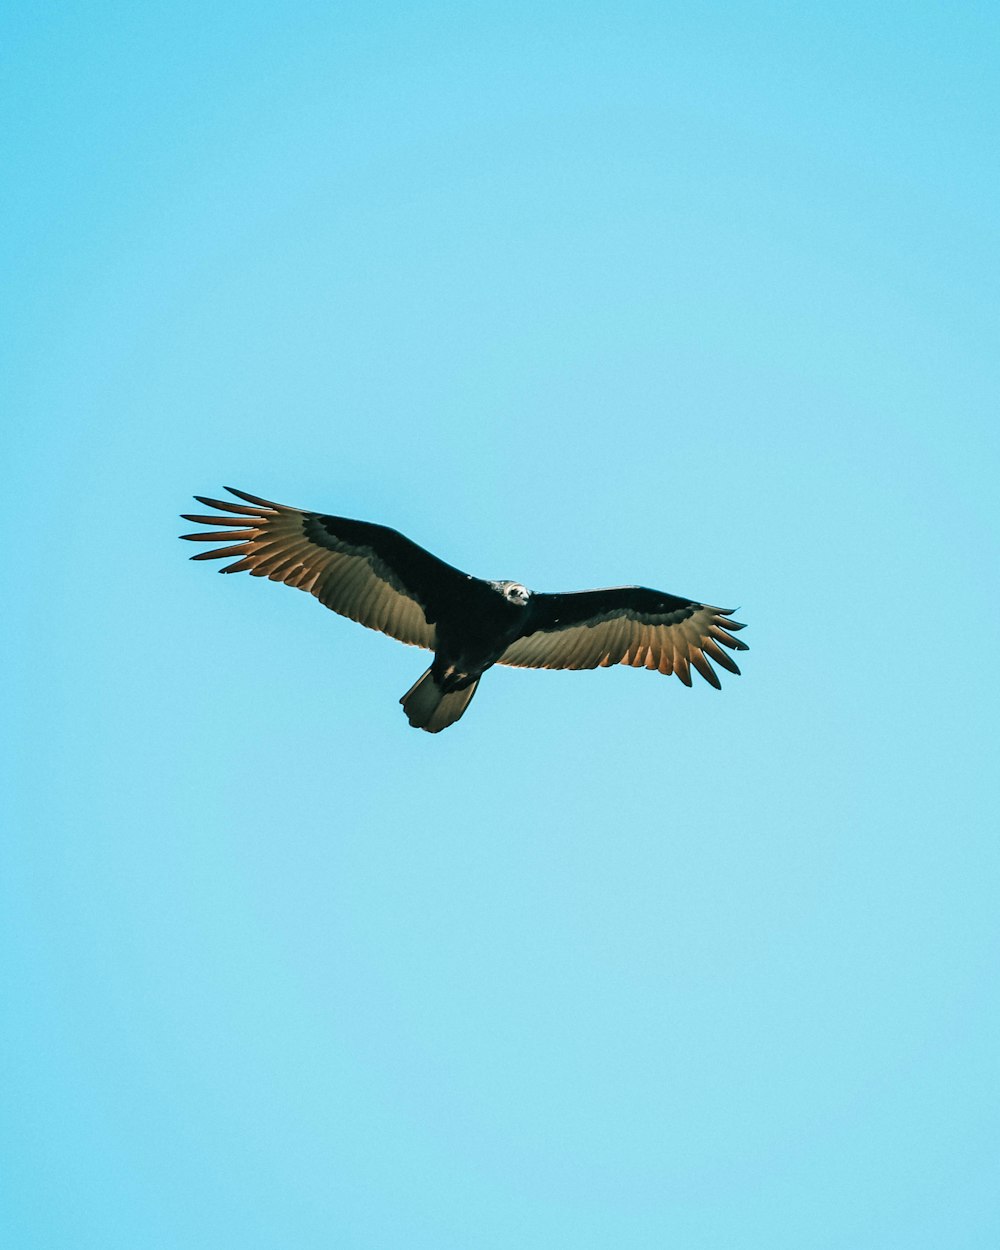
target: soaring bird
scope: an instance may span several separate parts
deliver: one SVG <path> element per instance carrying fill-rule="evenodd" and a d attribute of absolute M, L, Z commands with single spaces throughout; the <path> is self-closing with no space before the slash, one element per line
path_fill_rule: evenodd
<path fill-rule="evenodd" d="M 516 581 L 482 580 L 451 566 L 390 527 L 281 505 L 227 486 L 240 503 L 196 496 L 197 501 L 218 511 L 208 515 L 183 514 L 185 520 L 226 530 L 203 530 L 181 536 L 189 541 L 225 544 L 196 554 L 194 560 L 235 558 L 221 573 L 247 572 L 309 592 L 330 609 L 400 641 L 434 651 L 433 662 L 400 700 L 410 725 L 435 734 L 460 719 L 472 698 L 483 673 L 494 664 L 531 668 L 584 669 L 622 664 L 675 674 L 690 687 L 692 666 L 712 687 L 721 688 L 711 660 L 736 675 L 741 671 L 728 652 L 748 649 L 732 632 L 745 628 L 727 610 L 636 585 L 566 593 L 535 593 Z"/>

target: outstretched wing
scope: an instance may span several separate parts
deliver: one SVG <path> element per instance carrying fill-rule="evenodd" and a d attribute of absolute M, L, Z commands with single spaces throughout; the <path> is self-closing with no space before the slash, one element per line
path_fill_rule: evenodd
<path fill-rule="evenodd" d="M 584 669 L 621 663 L 675 674 L 690 687 L 692 666 L 715 688 L 721 685 L 710 659 L 736 675 L 741 671 L 726 650 L 743 651 L 749 648 L 730 633 L 745 627 L 729 617 L 732 610 L 717 608 L 642 587 L 633 586 L 560 594 L 533 594 L 526 610 L 523 636 L 510 644 L 498 662 L 505 665 L 536 668 Z"/>
<path fill-rule="evenodd" d="M 224 532 L 206 530 L 181 536 L 187 540 L 225 544 L 191 557 L 196 560 L 236 558 L 219 572 L 247 572 L 309 592 L 329 609 L 408 644 L 434 649 L 436 640 L 435 622 L 442 607 L 460 594 L 467 577 L 393 529 L 375 524 L 291 508 L 227 487 L 243 504 L 197 496 L 198 501 L 220 511 L 209 515 L 184 515 L 184 519 L 209 526 L 227 526 Z"/>

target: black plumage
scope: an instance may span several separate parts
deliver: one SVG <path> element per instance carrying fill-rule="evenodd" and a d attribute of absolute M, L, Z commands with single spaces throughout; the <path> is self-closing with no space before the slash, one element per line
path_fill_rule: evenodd
<path fill-rule="evenodd" d="M 736 675 L 740 671 L 729 652 L 748 649 L 733 633 L 745 627 L 732 619 L 730 611 L 636 585 L 562 594 L 533 593 L 517 582 L 483 580 L 461 572 L 389 527 L 287 507 L 226 487 L 241 503 L 195 497 L 218 512 L 206 515 L 185 514 L 184 519 L 208 526 L 227 526 L 181 536 L 189 541 L 213 543 L 213 549 L 195 554 L 192 559 L 233 559 L 220 572 L 245 572 L 306 590 L 334 611 L 404 642 L 434 651 L 434 661 L 401 700 L 411 725 L 435 733 L 455 722 L 464 712 L 484 671 L 496 663 L 518 667 L 580 669 L 622 664 L 674 674 L 690 687 L 692 667 L 715 688 L 721 686 L 712 661 Z"/>

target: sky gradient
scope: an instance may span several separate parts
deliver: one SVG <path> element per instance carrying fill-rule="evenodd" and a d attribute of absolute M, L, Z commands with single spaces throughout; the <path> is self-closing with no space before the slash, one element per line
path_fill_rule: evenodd
<path fill-rule="evenodd" d="M 198 5 L 8 5 L 2 16 L 5 195 L 0 393 L 7 513 L 0 916 L 0 1242 L 22 1250 L 323 1249 L 992 1250 L 1000 1241 L 1000 1066 L 997 711 L 1000 572 L 997 211 L 1000 21 L 995 6 L 561 5 Z M 636 582 L 739 609 L 751 650 L 719 692 L 642 672 L 488 672 L 463 721 L 436 737 L 410 730 L 397 702 L 428 661 L 284 588 L 189 563 L 178 514 L 227 483 L 293 505 L 391 524 L 468 572 L 552 591 Z"/>

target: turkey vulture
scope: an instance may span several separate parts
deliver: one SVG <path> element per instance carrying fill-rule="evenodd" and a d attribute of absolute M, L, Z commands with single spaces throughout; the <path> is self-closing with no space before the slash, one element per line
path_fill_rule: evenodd
<path fill-rule="evenodd" d="M 728 652 L 748 649 L 730 633 L 745 627 L 730 618 L 732 612 L 636 585 L 561 594 L 535 593 L 517 582 L 481 580 L 452 567 L 396 531 L 385 526 L 288 507 L 227 487 L 243 504 L 195 496 L 200 503 L 219 510 L 211 515 L 184 514 L 185 521 L 228 528 L 223 532 L 207 530 L 181 536 L 190 541 L 224 544 L 194 555 L 194 560 L 235 558 L 221 573 L 246 572 L 310 592 L 325 606 L 368 627 L 434 652 L 434 662 L 400 700 L 411 725 L 435 734 L 459 719 L 472 699 L 482 673 L 495 663 L 528 668 L 583 669 L 621 664 L 675 674 L 690 687 L 692 666 L 715 688 L 721 687 L 711 660 L 737 675 L 741 671 Z"/>

